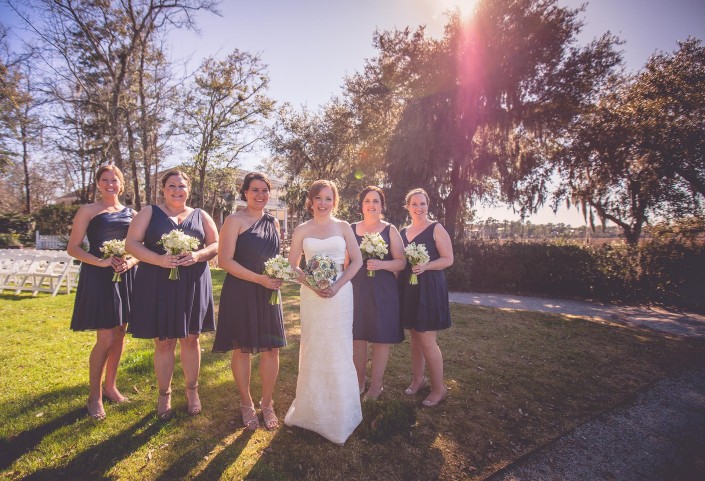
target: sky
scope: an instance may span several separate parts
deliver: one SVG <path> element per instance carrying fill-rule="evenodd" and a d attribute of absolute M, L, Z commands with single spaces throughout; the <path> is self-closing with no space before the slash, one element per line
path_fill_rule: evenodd
<path fill-rule="evenodd" d="M 470 13 L 476 0 L 221 0 L 222 18 L 209 13 L 197 14 L 200 35 L 179 31 L 170 36 L 173 60 L 186 60 L 186 70 L 193 71 L 206 56 L 224 57 L 235 48 L 260 55 L 270 74 L 270 96 L 279 103 L 288 102 L 297 107 L 303 105 L 314 110 L 334 96 L 340 94 L 344 76 L 362 70 L 365 59 L 376 56 L 372 43 L 374 31 L 425 25 L 429 35 L 440 38 L 446 18 L 445 12 L 456 7 L 464 14 Z M 655 51 L 671 52 L 677 49 L 677 41 L 686 39 L 690 35 L 705 40 L 705 0 L 558 0 L 559 5 L 575 8 L 587 2 L 583 18 L 585 26 L 578 40 L 583 44 L 609 31 L 626 41 L 622 48 L 628 71 L 635 71 L 641 68 Z M 528 219 L 533 223 L 560 223 L 584 225 L 582 215 L 576 210 L 561 209 L 558 216 L 547 208 Z M 504 208 L 481 210 L 480 215 L 484 218 L 518 220 L 518 216 Z M 8 8 L 0 3 L 0 18 L 7 23 Z"/>

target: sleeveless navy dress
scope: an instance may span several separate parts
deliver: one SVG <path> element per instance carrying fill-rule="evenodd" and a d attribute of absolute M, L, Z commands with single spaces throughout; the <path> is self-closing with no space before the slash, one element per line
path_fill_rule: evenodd
<path fill-rule="evenodd" d="M 132 322 L 128 331 L 136 338 L 158 338 L 162 340 L 188 337 L 189 334 L 195 334 L 214 330 L 214 304 L 210 269 L 207 262 L 198 262 L 190 266 L 179 266 L 180 280 L 169 280 L 170 269 L 141 261 L 134 283 L 132 310 Z M 205 236 L 200 209 L 194 209 L 180 224 L 176 224 L 168 215 L 157 206 L 153 204 L 151 218 L 144 237 L 144 246 L 156 253 L 165 254 L 163 246 L 157 243 L 163 235 L 175 229 L 182 230 L 185 234 L 198 238 L 201 242 L 199 249 L 203 247 Z"/>
<path fill-rule="evenodd" d="M 217 328 L 212 352 L 225 352 L 239 348 L 243 353 L 256 353 L 282 347 L 286 345 L 281 304 L 272 305 L 268 302 L 273 291 L 261 285 L 227 274 L 223 286 L 220 299 Z M 256 273 L 264 273 L 264 262 L 280 253 L 280 241 L 273 216 L 265 212 L 263 217 L 238 236 L 234 260 L 244 267 Z"/>
<path fill-rule="evenodd" d="M 409 329 L 414 329 L 419 332 L 443 330 L 449 328 L 451 324 L 447 283 L 443 271 L 435 270 L 428 270 L 418 276 L 418 285 L 410 285 L 411 266 L 408 262 L 399 277 L 399 289 L 400 295 L 401 317 L 404 328 Z M 432 262 L 440 257 L 433 235 L 434 228 L 438 223 L 434 222 L 412 240 L 416 245 L 424 244 Z M 400 233 L 405 247 L 409 244 L 406 234 L 407 229 L 403 228 Z"/>
<path fill-rule="evenodd" d="M 121 282 L 113 282 L 112 278 L 115 271 L 111 268 L 104 268 L 88 264 L 81 263 L 79 279 L 71 324 L 71 329 L 75 331 L 107 329 L 127 324 L 130 320 L 131 296 L 136 267 L 121 274 Z M 89 243 L 89 252 L 99 258 L 104 255 L 99 249 L 106 240 L 125 239 L 129 225 L 134 215 L 134 211 L 129 206 L 118 212 L 104 212 L 97 215 L 90 220 L 86 231 Z"/>
<path fill-rule="evenodd" d="M 363 267 L 359 269 L 352 281 L 354 297 L 353 340 L 362 340 L 375 343 L 401 343 L 404 339 L 403 329 L 400 321 L 399 302 L 399 295 L 396 275 L 392 272 L 385 270 L 377 270 L 374 277 L 368 277 L 366 266 L 363 262 Z M 391 245 L 390 234 L 391 225 L 387 225 L 380 234 L 389 247 Z M 358 244 L 362 242 L 363 236 L 359 236 L 356 231 L 356 224 L 351 224 Z M 393 260 L 390 248 L 382 260 Z"/>

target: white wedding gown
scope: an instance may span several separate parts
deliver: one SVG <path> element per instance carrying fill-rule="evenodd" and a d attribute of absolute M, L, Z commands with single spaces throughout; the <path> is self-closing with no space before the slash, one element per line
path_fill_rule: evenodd
<path fill-rule="evenodd" d="M 284 424 L 314 431 L 334 443 L 342 445 L 359 424 L 362 419 L 357 377 L 353 361 L 353 338 L 352 333 L 353 311 L 353 294 L 351 282 L 347 282 L 333 298 L 322 298 L 309 288 L 302 285 L 300 300 L 300 315 L 301 329 L 298 378 L 295 398 L 285 417 Z M 344 263 L 346 243 L 343 237 L 336 236 L 323 239 L 304 238 L 303 249 L 307 260 L 318 253 L 328 255 L 340 266 Z"/>

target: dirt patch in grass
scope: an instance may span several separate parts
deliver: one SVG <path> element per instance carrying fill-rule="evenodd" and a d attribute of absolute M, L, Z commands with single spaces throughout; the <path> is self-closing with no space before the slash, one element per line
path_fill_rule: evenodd
<path fill-rule="evenodd" d="M 1 354 L 3 374 L 0 383 L 0 450 L 7 452 L 0 476 L 7 478 L 157 480 L 189 479 L 312 480 L 478 480 L 596 415 L 630 399 L 635 393 L 705 352 L 703 344 L 637 330 L 554 315 L 452 305 L 453 327 L 439 334 L 450 392 L 446 401 L 432 410 L 419 406 L 428 389 L 412 397 L 402 394 L 410 380 L 409 341 L 393 347 L 381 400 L 365 410 L 366 420 L 342 448 L 313 433 L 284 426 L 276 431 L 245 431 L 239 418 L 237 393 L 229 367 L 229 354 L 211 354 L 212 334 L 202 336 L 203 366 L 200 384 L 204 413 L 194 417 L 186 415 L 182 376 L 178 364 L 174 382 L 175 418 L 165 424 L 155 418 L 156 382 L 149 367 L 151 343 L 131 340 L 125 352 L 126 362 L 118 383 L 134 400 L 126 406 L 107 405 L 108 418 L 100 424 L 85 417 L 81 412 L 87 390 L 85 367 L 94 336 L 68 332 L 71 302 L 25 297 L 0 296 L 0 335 L 7 341 Z M 281 368 L 274 405 L 281 420 L 294 397 L 298 364 L 298 288 L 288 285 L 283 292 L 288 346 L 281 350 Z M 254 355 L 252 388 L 255 399 L 259 398 L 258 357 Z M 214 284 L 220 288 L 223 271 L 214 271 Z M 384 431 L 371 429 L 374 420 Z"/>

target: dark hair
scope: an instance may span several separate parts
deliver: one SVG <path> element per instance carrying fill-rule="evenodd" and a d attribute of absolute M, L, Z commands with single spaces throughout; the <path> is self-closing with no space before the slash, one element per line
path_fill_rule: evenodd
<path fill-rule="evenodd" d="M 366 195 L 370 192 L 375 192 L 379 194 L 382 210 L 383 212 L 386 207 L 385 195 L 382 189 L 378 187 L 374 186 L 367 186 L 360 192 L 358 197 L 359 203 L 359 209 L 362 213 L 363 206 L 363 202 Z"/>
<path fill-rule="evenodd" d="M 405 197 L 405 206 L 408 206 L 411 197 L 416 194 L 421 194 L 425 196 L 427 203 L 430 203 L 429 197 L 427 193 L 424 189 L 420 188 L 416 188 L 407 192 L 406 196 Z"/>
<path fill-rule="evenodd" d="M 259 180 L 265 183 L 270 191 L 273 189 L 269 180 L 265 174 L 258 172 L 249 172 L 244 178 L 242 186 L 240 190 L 241 200 L 245 201 L 247 200 L 245 194 L 246 191 L 249 190 L 251 182 L 254 180 Z"/>
<path fill-rule="evenodd" d="M 177 169 L 172 170 L 168 171 L 162 176 L 161 181 L 162 187 L 165 188 L 168 180 L 171 176 L 179 176 L 183 178 L 186 182 L 190 189 L 190 179 L 188 175 L 184 171 Z"/>
<path fill-rule="evenodd" d="M 309 213 L 313 215 L 313 199 L 326 187 L 330 188 L 333 193 L 333 203 L 334 201 L 333 210 L 334 213 L 338 205 L 339 197 L 337 187 L 333 181 L 325 180 L 316 180 L 309 189 L 305 205 L 306 209 Z"/>
<path fill-rule="evenodd" d="M 125 182 L 123 174 L 120 169 L 116 166 L 111 164 L 101 166 L 96 172 L 95 177 L 95 183 L 96 187 L 97 187 L 101 177 L 104 173 L 108 171 L 112 171 L 119 180 L 121 185 L 119 190 L 118 195 L 121 195 L 124 191 Z"/>

